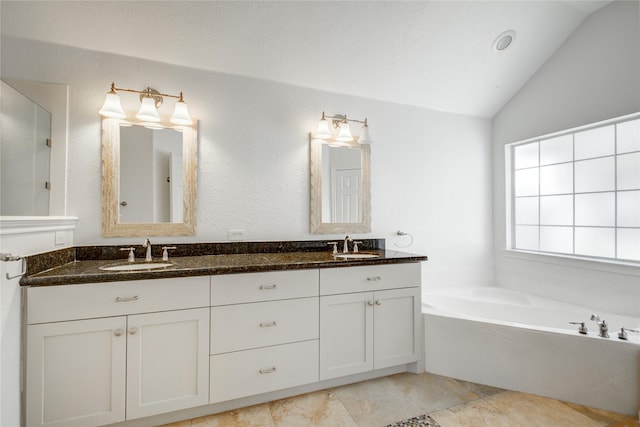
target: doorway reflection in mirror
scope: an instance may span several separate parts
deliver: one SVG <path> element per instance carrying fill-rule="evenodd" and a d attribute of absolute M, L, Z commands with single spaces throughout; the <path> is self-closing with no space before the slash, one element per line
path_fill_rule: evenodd
<path fill-rule="evenodd" d="M 182 133 L 170 128 L 151 129 L 141 126 L 120 126 L 121 141 L 120 156 L 119 223 L 178 223 L 183 221 L 183 210 Z"/>

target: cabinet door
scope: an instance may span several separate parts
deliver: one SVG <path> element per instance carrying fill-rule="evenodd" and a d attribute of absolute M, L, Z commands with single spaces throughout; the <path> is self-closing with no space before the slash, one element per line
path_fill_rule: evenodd
<path fill-rule="evenodd" d="M 367 371 L 373 369 L 373 292 L 368 292 L 320 297 L 320 380 L 324 380 Z"/>
<path fill-rule="evenodd" d="M 126 329 L 126 317 L 121 317 L 31 325 L 27 329 L 26 426 L 31 427 L 38 426 L 81 427 L 114 423 L 125 420 Z"/>
<path fill-rule="evenodd" d="M 128 316 L 127 389 L 127 419 L 131 419 L 208 404 L 209 376 L 208 352 L 209 348 L 209 308 L 192 309 Z"/>
<path fill-rule="evenodd" d="M 375 345 L 374 352 L 375 369 L 394 366 L 417 361 L 420 355 L 419 350 L 419 338 L 421 310 L 420 305 L 420 288 L 399 289 L 375 292 L 374 297 L 375 304 L 374 315 L 374 341 Z"/>

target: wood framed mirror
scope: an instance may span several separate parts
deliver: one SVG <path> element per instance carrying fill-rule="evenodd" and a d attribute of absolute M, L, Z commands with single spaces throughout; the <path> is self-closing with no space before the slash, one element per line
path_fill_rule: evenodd
<path fill-rule="evenodd" d="M 197 126 L 174 126 L 165 119 L 156 124 L 110 118 L 103 118 L 102 123 L 102 190 L 103 210 L 102 233 L 104 237 L 135 237 L 195 235 L 197 157 Z"/>
<path fill-rule="evenodd" d="M 371 176 L 370 146 L 354 143 L 339 143 L 317 139 L 310 136 L 310 232 L 314 234 L 345 233 L 363 233 L 371 231 Z"/>

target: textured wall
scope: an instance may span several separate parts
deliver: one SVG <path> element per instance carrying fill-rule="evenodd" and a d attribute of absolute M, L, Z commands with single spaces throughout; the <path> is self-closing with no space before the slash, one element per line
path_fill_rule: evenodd
<path fill-rule="evenodd" d="M 505 246 L 504 144 L 623 115 L 640 111 L 640 3 L 616 1 L 589 16 L 576 31 L 493 120 L 494 171 L 494 231 L 496 280 L 499 284 L 561 299 L 612 312 L 640 316 L 640 293 L 638 268 L 605 266 L 592 262 L 543 262 L 540 257 L 511 258 L 502 251 Z"/>
<path fill-rule="evenodd" d="M 121 87 L 144 88 L 147 84 L 165 93 L 184 92 L 191 114 L 199 120 L 197 236 L 189 238 L 155 238 L 156 242 L 226 241 L 229 229 L 244 229 L 248 240 L 321 239 L 333 236 L 309 235 L 309 162 L 308 133 L 314 129 L 323 109 L 329 114 L 346 113 L 355 118 L 368 117 L 375 143 L 372 147 L 372 233 L 366 237 L 388 238 L 388 246 L 394 248 L 395 232 L 400 229 L 414 234 L 415 244 L 404 250 L 428 255 L 431 259 L 423 269 L 433 277 L 427 284 L 487 282 L 491 277 L 491 170 L 490 121 L 483 119 L 388 103 L 237 76 L 192 69 L 121 56 L 4 37 L 2 41 L 2 76 L 69 84 L 68 214 L 79 218 L 75 239 L 77 244 L 115 244 L 138 243 L 129 238 L 109 239 L 101 237 L 101 201 L 100 118 L 97 112 L 112 81 Z M 125 94 L 121 98 L 125 108 L 136 109 L 138 104 L 137 97 Z M 173 103 L 163 106 L 169 114 Z"/>

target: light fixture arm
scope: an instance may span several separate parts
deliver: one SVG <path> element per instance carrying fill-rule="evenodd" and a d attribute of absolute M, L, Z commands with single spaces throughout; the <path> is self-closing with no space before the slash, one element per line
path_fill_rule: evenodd
<path fill-rule="evenodd" d="M 98 112 L 105 117 L 120 118 L 124 118 L 127 114 L 123 111 L 117 91 L 139 94 L 141 105 L 140 109 L 135 117 L 146 122 L 158 122 L 161 120 L 158 114 L 158 109 L 162 104 L 165 97 L 177 99 L 174 112 L 170 119 L 170 122 L 179 125 L 191 125 L 193 122 L 189 114 L 187 105 L 184 101 L 183 92 L 177 95 L 162 93 L 148 86 L 143 90 L 139 90 L 116 87 L 113 81 L 107 94 L 104 105 Z"/>
<path fill-rule="evenodd" d="M 333 133 L 329 127 L 329 121 L 326 119 L 331 119 L 333 127 L 338 130 L 335 140 L 337 143 L 344 144 L 352 143 L 354 139 L 349 126 L 349 122 L 362 124 L 362 129 L 359 138 L 357 139 L 357 143 L 363 145 L 368 145 L 373 142 L 370 136 L 367 117 L 363 120 L 353 119 L 347 118 L 346 114 L 344 115 L 326 115 L 323 110 L 321 118 L 317 125 L 315 132 L 313 133 L 315 138 L 327 140 L 334 138 Z"/>
<path fill-rule="evenodd" d="M 363 120 L 362 120 L 347 118 L 346 114 L 344 115 L 334 115 L 336 116 L 327 115 L 326 116 L 324 112 L 323 113 L 322 119 L 329 118 L 327 119 L 332 119 L 333 126 L 337 129 L 342 123 L 355 122 L 353 123 L 367 124 L 367 117 Z"/>
<path fill-rule="evenodd" d="M 149 87 L 148 87 L 141 91 L 132 89 L 122 88 L 116 87 L 114 82 L 111 85 L 111 92 L 121 91 L 140 94 L 146 97 L 157 97 L 155 96 L 164 97 L 168 97 L 175 98 L 179 100 L 183 101 L 183 94 L 181 91 L 179 95 L 173 95 L 169 94 L 161 93 Z"/>

